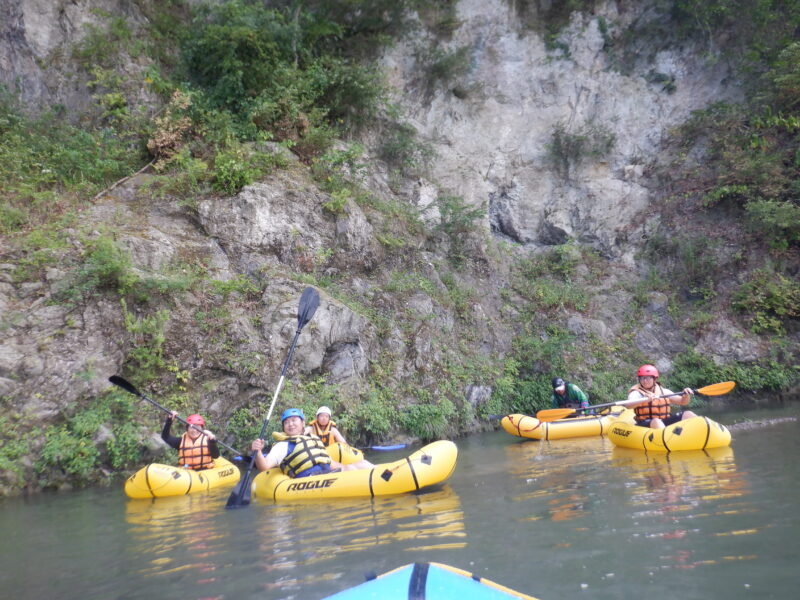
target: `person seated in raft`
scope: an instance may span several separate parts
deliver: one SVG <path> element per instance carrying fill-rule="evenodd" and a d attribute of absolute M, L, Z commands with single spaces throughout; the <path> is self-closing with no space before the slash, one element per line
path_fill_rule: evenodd
<path fill-rule="evenodd" d="M 305 434 L 305 416 L 301 409 L 289 408 L 282 413 L 281 420 L 283 433 L 274 432 L 273 436 L 277 441 L 266 456 L 262 453 L 265 443 L 263 439 L 257 439 L 252 442 L 251 448 L 255 453 L 255 465 L 262 472 L 278 466 L 289 477 L 295 478 L 328 473 L 335 471 L 353 470 L 373 467 L 373 464 L 365 460 L 349 465 L 344 465 L 332 460 L 326 452 L 322 442 L 317 436 Z"/>
<path fill-rule="evenodd" d="M 316 418 L 309 423 L 305 428 L 305 435 L 315 435 L 319 438 L 326 447 L 335 441 L 343 444 L 347 444 L 346 440 L 336 427 L 336 423 L 331 420 L 331 409 L 326 406 L 320 406 L 316 413 Z"/>
<path fill-rule="evenodd" d="M 553 391 L 552 398 L 552 404 L 553 408 L 572 408 L 576 409 L 580 408 L 584 409 L 589 407 L 588 396 L 576 385 L 557 377 L 552 380 Z"/>
<path fill-rule="evenodd" d="M 167 417 L 160 437 L 170 446 L 178 450 L 180 466 L 195 470 L 201 470 L 213 468 L 215 464 L 214 459 L 219 458 L 220 452 L 214 434 L 210 431 L 205 429 L 205 420 L 200 414 L 191 414 L 186 418 L 187 426 L 186 432 L 180 437 L 173 436 L 170 432 L 173 421 L 178 414 L 175 410 Z"/>
<path fill-rule="evenodd" d="M 685 419 L 697 416 L 691 411 L 683 411 L 670 415 L 670 404 L 687 405 L 693 392 L 692 388 L 686 388 L 681 392 L 674 393 L 670 390 L 663 387 L 658 383 L 659 373 L 656 367 L 652 365 L 642 365 L 637 372 L 638 383 L 630 388 L 628 398 L 629 402 L 643 397 L 644 402 L 627 404 L 634 408 L 636 425 L 656 429 L 660 429 Z M 659 396 L 668 396 L 663 398 Z"/>

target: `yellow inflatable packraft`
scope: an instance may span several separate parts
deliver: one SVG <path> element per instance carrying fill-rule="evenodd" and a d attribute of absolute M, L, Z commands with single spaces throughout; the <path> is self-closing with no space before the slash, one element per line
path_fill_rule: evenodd
<path fill-rule="evenodd" d="M 416 491 L 445 481 L 455 469 L 457 457 L 457 446 L 451 441 L 441 440 L 427 445 L 403 459 L 390 463 L 376 465 L 370 469 L 343 471 L 292 479 L 276 468 L 259 474 L 253 479 L 252 496 L 262 499 L 278 501 L 308 500 L 383 496 Z"/>
<path fill-rule="evenodd" d="M 698 416 L 677 422 L 662 429 L 654 429 L 621 422 L 614 423 L 607 436 L 616 446 L 656 452 L 668 452 L 686 450 L 701 450 L 728 446 L 731 442 L 731 433 L 726 427 L 706 417 Z"/>
<path fill-rule="evenodd" d="M 126 495 L 131 498 L 150 498 L 185 495 L 201 492 L 220 487 L 229 487 L 234 485 L 239 481 L 240 471 L 236 466 L 224 458 L 220 457 L 215 460 L 215 468 L 198 471 L 175 466 L 153 463 L 141 469 L 127 479 L 124 487 Z"/>
<path fill-rule="evenodd" d="M 512 435 L 541 440 L 553 440 L 570 438 L 598 436 L 607 434 L 612 424 L 618 421 L 634 422 L 633 411 L 620 406 L 614 406 L 603 414 L 594 416 L 590 415 L 551 421 L 541 421 L 535 417 L 519 414 L 506 415 L 501 421 L 501 425 L 506 432 Z"/>
<path fill-rule="evenodd" d="M 349 445 L 338 442 L 334 442 L 326 447 L 325 449 L 327 453 L 333 460 L 346 465 L 357 463 L 364 459 L 364 456 L 362 451 Z"/>

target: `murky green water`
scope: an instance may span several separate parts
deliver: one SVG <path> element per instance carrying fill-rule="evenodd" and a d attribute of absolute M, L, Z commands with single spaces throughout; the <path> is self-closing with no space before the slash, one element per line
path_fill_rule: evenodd
<path fill-rule="evenodd" d="M 120 484 L 111 488 L 0 501 L 0 592 L 7 598 L 48 598 L 315 599 L 363 582 L 366 571 L 380 573 L 413 561 L 436 561 L 462 568 L 543 600 L 577 596 L 596 599 L 631 597 L 729 598 L 783 598 L 796 596 L 800 498 L 798 421 L 786 421 L 749 428 L 732 427 L 733 445 L 717 451 L 647 455 L 639 451 L 617 449 L 604 438 L 547 442 L 523 441 L 499 431 L 458 440 L 460 463 L 446 486 L 429 493 L 379 499 L 285 506 L 259 503 L 234 511 L 223 509 L 229 492 L 151 501 L 128 501 Z M 800 416 L 800 405 L 780 409 L 713 413 L 712 418 L 729 425 L 747 419 L 782 418 Z M 389 462 L 405 453 L 368 453 L 373 462 Z"/>

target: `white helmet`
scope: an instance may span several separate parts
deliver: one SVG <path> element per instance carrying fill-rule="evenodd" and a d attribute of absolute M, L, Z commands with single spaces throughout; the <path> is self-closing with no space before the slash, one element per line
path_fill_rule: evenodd
<path fill-rule="evenodd" d="M 317 416 L 321 414 L 327 414 L 328 416 L 332 416 L 332 413 L 330 408 L 326 406 L 321 406 L 316 412 Z"/>

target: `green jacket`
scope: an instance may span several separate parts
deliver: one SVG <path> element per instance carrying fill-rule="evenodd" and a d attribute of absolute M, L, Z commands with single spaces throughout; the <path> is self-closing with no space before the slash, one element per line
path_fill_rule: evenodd
<path fill-rule="evenodd" d="M 564 397 L 554 391 L 552 395 L 552 404 L 553 408 L 559 408 L 572 407 L 589 408 L 588 396 L 577 386 L 575 384 L 567 382 Z"/>

